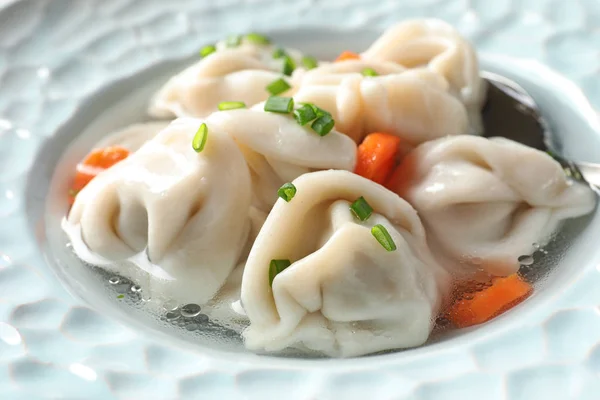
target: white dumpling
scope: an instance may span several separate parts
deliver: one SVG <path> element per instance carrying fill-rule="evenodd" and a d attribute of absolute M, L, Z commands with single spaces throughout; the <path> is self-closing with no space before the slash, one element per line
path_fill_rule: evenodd
<path fill-rule="evenodd" d="M 401 163 L 402 176 L 398 180 L 400 186 L 394 189 L 417 209 L 427 229 L 433 250 L 439 249 L 443 255 L 465 263 L 476 259 L 474 268 L 482 268 L 493 275 L 507 275 L 519 269 L 518 256 L 531 254 L 534 250 L 534 243 L 543 244 L 553 232 L 561 220 L 589 213 L 594 207 L 595 197 L 589 187 L 579 183 L 568 181 L 560 164 L 545 153 L 503 138 L 488 139 L 472 136 L 460 136 L 441 139 L 423 144 L 411 152 Z"/>
<path fill-rule="evenodd" d="M 263 111 L 264 105 L 260 103 L 252 109 L 240 109 L 212 114 L 208 119 L 211 125 L 229 133 L 235 140 L 246 157 L 252 175 L 255 206 L 268 212 L 277 199 L 277 191 L 285 182 L 290 182 L 302 174 L 318 170 L 332 169 L 353 170 L 356 162 L 356 144 L 348 137 L 334 130 L 322 137 L 310 129 L 309 125 L 301 127 L 291 115 L 281 114 Z"/>
<path fill-rule="evenodd" d="M 340 75 L 332 74 L 336 69 L 327 65 L 306 73 L 299 90 L 294 97 L 297 102 L 310 102 L 332 113 L 336 123 L 336 129 L 352 137 L 356 142 L 360 142 L 367 134 L 374 132 L 384 132 L 397 135 L 413 145 L 448 135 L 465 134 L 469 132 L 469 122 L 466 108 L 460 101 L 449 93 L 447 82 L 437 74 L 423 69 L 406 70 L 399 68 L 399 72 L 373 77 L 365 77 L 360 74 L 364 63 L 347 61 L 339 63 L 338 69 L 344 69 Z M 327 73 L 321 73 L 320 68 L 327 69 Z M 351 67 L 355 72 L 347 72 Z M 388 70 L 392 69 L 387 65 Z"/>
<path fill-rule="evenodd" d="M 482 107 L 485 96 L 485 83 L 480 76 L 479 65 L 476 51 L 469 42 L 462 37 L 456 29 L 446 22 L 435 19 L 418 19 L 400 23 L 390 28 L 361 55 L 366 60 L 394 62 L 408 68 L 425 67 L 441 75 L 449 82 L 452 92 L 469 108 L 474 108 L 478 110 Z"/>
<path fill-rule="evenodd" d="M 125 148 L 131 152 L 135 152 L 145 143 L 169 125 L 169 122 L 165 121 L 155 121 L 151 122 L 141 123 L 131 125 L 113 132 L 96 144 L 95 148 L 101 148 L 111 146 L 120 146 Z"/>
<path fill-rule="evenodd" d="M 207 56 L 170 79 L 152 98 L 149 107 L 149 115 L 160 118 L 165 118 L 189 116 L 196 117 L 205 117 L 218 109 L 218 103 L 226 101 L 243 101 L 247 106 L 251 106 L 267 99 L 269 95 L 266 86 L 278 79 L 283 77 L 283 58 L 273 58 L 275 47 L 271 45 L 260 45 L 244 42 L 240 46 L 229 48 L 222 42 L 217 44 L 217 51 Z M 301 54 L 294 49 L 286 49 L 287 53 L 300 65 Z M 291 85 L 293 78 L 286 78 Z M 301 67 L 296 73 L 301 74 Z"/>
<path fill-rule="evenodd" d="M 249 171 L 243 156 L 234 141 L 229 135 L 208 123 L 209 134 L 204 150 L 197 154 L 190 144 L 202 121 L 190 118 L 182 118 L 175 121 L 132 155 L 97 176 L 78 194 L 67 220 L 67 225 L 77 228 L 88 250 L 108 263 L 142 257 L 151 264 L 151 269 L 161 269 L 160 277 L 174 282 L 177 292 L 175 296 L 201 303 L 210 300 L 224 282 L 242 255 L 250 227 L 251 184 Z"/>
<path fill-rule="evenodd" d="M 398 196 L 378 184 L 346 171 L 321 171 L 304 175 L 293 181 L 298 193 L 289 203 L 278 199 L 258 236 L 250 253 L 243 276 L 241 294 L 243 307 L 251 324 L 243 334 L 246 346 L 252 350 L 277 351 L 290 347 L 306 348 L 333 356 L 354 356 L 390 349 L 418 346 L 427 340 L 447 286 L 447 276 L 432 258 L 425 242 L 424 229 L 414 209 Z M 375 211 L 365 223 L 355 220 L 349 208 L 350 203 L 363 195 Z M 370 233 L 374 224 L 381 224 L 387 228 L 397 247 L 395 251 L 387 252 Z M 269 284 L 269 266 L 272 259 L 290 259 L 292 264 L 273 279 L 272 289 Z"/>

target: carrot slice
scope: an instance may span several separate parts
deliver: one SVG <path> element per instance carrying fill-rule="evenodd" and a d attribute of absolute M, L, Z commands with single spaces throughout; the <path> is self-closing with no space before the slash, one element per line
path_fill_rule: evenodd
<path fill-rule="evenodd" d="M 360 55 L 356 53 L 349 51 L 344 51 L 336 58 L 335 62 L 338 62 L 350 60 L 356 60 L 360 59 Z"/>
<path fill-rule="evenodd" d="M 90 152 L 83 161 L 77 165 L 75 177 L 69 194 L 71 203 L 73 202 L 76 195 L 83 188 L 95 177 L 101 172 L 111 167 L 118 162 L 128 157 L 130 153 L 127 149 L 119 146 L 110 146 L 105 148 L 95 149 Z"/>
<path fill-rule="evenodd" d="M 462 328 L 480 324 L 487 321 L 520 303 L 532 293 L 533 289 L 531 285 L 523 280 L 515 273 L 506 277 L 494 278 L 490 286 L 481 291 L 461 296 L 451 307 L 448 313 L 449 318 L 457 327 Z"/>
<path fill-rule="evenodd" d="M 397 136 L 376 132 L 368 135 L 358 147 L 357 158 L 357 163 L 354 172 L 357 174 L 381 184 L 385 183 L 391 173 L 396 161 L 397 156 L 401 139 Z"/>

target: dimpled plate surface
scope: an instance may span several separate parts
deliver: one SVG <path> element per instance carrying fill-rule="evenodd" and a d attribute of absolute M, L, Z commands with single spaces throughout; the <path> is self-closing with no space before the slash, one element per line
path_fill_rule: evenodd
<path fill-rule="evenodd" d="M 42 142 L 75 112 L 85 97 L 106 83 L 131 74 L 161 60 L 189 56 L 204 44 L 233 31 L 287 29 L 305 26 L 382 29 L 401 19 L 423 16 L 442 18 L 458 27 L 482 51 L 536 59 L 568 76 L 582 87 L 596 109 L 600 108 L 600 3 L 596 0 L 330 0 L 230 0 L 210 1 L 188 0 L 21 0 L 0 10 L 0 399 L 8 399 L 272 399 L 524 399 L 598 399 L 600 395 L 600 271 L 589 267 L 581 278 L 553 300 L 542 304 L 515 326 L 497 333 L 487 329 L 479 340 L 436 349 L 404 362 L 401 355 L 392 355 L 380 365 L 372 362 L 344 364 L 343 360 L 300 365 L 289 359 L 270 366 L 268 362 L 234 361 L 182 350 L 163 340 L 155 340 L 115 322 L 69 295 L 47 266 L 33 236 L 41 236 L 42 227 L 29 231 L 24 195 L 27 175 Z"/>

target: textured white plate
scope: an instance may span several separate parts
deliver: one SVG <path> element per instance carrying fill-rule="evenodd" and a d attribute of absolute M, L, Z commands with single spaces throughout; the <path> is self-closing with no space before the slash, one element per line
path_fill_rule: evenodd
<path fill-rule="evenodd" d="M 364 28 L 379 29 L 405 17 L 428 16 L 445 18 L 474 40 L 480 50 L 537 59 L 564 73 L 583 87 L 595 106 L 600 107 L 600 80 L 596 73 L 600 67 L 599 4 L 596 0 L 558 1 L 373 0 L 319 1 L 229 0 L 216 2 L 184 0 L 154 1 L 22 0 L 0 12 L 0 399 L 201 399 L 270 398 L 311 399 L 472 399 L 543 399 L 599 398 L 600 389 L 600 316 L 598 312 L 600 275 L 584 250 L 572 252 L 546 294 L 538 296 L 490 324 L 446 342 L 400 354 L 341 361 L 304 361 L 230 355 L 207 350 L 201 355 L 160 336 L 149 338 L 84 305 L 66 292 L 43 259 L 32 230 L 44 246 L 45 227 L 40 224 L 45 190 L 53 171 L 38 166 L 52 164 L 57 134 L 73 139 L 100 110 L 85 108 L 86 97 L 105 85 L 165 60 L 190 57 L 203 45 L 233 31 L 291 29 L 307 25 L 348 29 L 346 34 L 333 34 L 315 46 L 310 34 L 279 33 L 277 37 L 295 45 L 302 38 L 317 56 L 333 41 L 339 47 L 361 48 L 370 40 Z M 582 96 L 572 85 L 534 62 L 486 56 L 485 66 L 518 77 L 551 116 L 567 155 L 600 162 L 598 123 Z M 579 271 L 585 274 L 573 285 L 567 285 Z M 593 223 L 588 236 L 600 229 L 600 223 Z M 594 244 L 590 241 L 577 243 L 581 250 Z M 60 131 L 56 128 L 76 113 Z M 86 287 L 71 287 L 71 291 L 86 291 Z"/>

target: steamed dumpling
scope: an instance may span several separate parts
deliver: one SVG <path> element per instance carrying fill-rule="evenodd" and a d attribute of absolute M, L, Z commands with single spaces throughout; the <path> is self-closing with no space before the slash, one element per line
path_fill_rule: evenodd
<path fill-rule="evenodd" d="M 331 112 L 336 122 L 336 129 L 348 135 L 358 143 L 370 132 L 384 132 L 397 135 L 413 145 L 448 135 L 468 134 L 469 128 L 468 114 L 464 105 L 448 92 L 448 84 L 442 77 L 433 72 L 421 69 L 407 70 L 398 66 L 392 67 L 388 64 L 375 65 L 357 61 L 346 61 L 321 67 L 306 73 L 298 92 L 294 97 L 297 102 L 311 102 Z M 386 74 L 374 77 L 365 77 L 360 73 L 366 64 Z"/>
<path fill-rule="evenodd" d="M 469 42 L 464 39 L 455 28 L 443 21 L 435 19 L 418 19 L 400 23 L 390 28 L 361 55 L 365 60 L 394 62 L 408 68 L 424 67 L 444 77 L 450 85 L 450 90 L 469 108 L 480 110 L 483 104 L 486 86 L 479 74 L 479 66 L 476 52 Z"/>
<path fill-rule="evenodd" d="M 290 182 L 302 174 L 318 170 L 331 169 L 354 170 L 356 158 L 356 144 L 348 137 L 334 130 L 322 138 L 307 126 L 301 127 L 291 115 L 263 112 L 264 105 L 260 104 L 251 109 L 240 109 L 215 113 L 208 118 L 210 124 L 230 134 L 236 141 L 243 153 L 250 168 L 253 184 L 254 204 L 261 209 L 268 212 L 277 199 L 277 191 L 285 182 Z"/>
<path fill-rule="evenodd" d="M 177 281 L 177 297 L 200 303 L 210 300 L 237 264 L 246 243 L 250 226 L 251 181 L 249 171 L 244 158 L 234 141 L 227 133 L 208 123 L 209 135 L 204 150 L 197 154 L 192 147 L 192 139 L 203 121 L 196 119 L 189 118 L 176 120 L 132 155 L 97 176 L 78 194 L 68 217 L 67 225 L 77 228 L 88 250 L 107 264 L 142 255 L 151 270 L 160 270 L 159 276 L 164 279 Z"/>
<path fill-rule="evenodd" d="M 205 117 L 218 109 L 218 103 L 226 101 L 240 101 L 250 106 L 265 100 L 269 97 L 269 92 L 265 89 L 267 85 L 283 76 L 283 59 L 272 57 L 275 47 L 270 45 L 261 45 L 245 42 L 237 47 L 229 48 L 222 42 L 217 45 L 217 51 L 207 56 L 173 77 L 155 94 L 150 103 L 149 114 L 159 118 L 167 118 L 187 116 L 200 117 Z M 299 65 L 301 54 L 294 50 L 286 50 Z"/>
<path fill-rule="evenodd" d="M 250 252 L 242 280 L 241 298 L 244 309 L 250 321 L 250 326 L 243 334 L 246 346 L 252 350 L 277 351 L 289 347 L 302 347 L 332 356 L 354 356 L 390 349 L 418 346 L 426 341 L 431 330 L 447 283 L 445 274 L 434 262 L 425 243 L 424 229 L 414 209 L 398 196 L 377 184 L 346 171 L 322 171 L 304 175 L 294 181 L 298 194 L 288 203 L 280 199 L 269 215 Z M 374 209 L 373 215 L 365 222 L 355 220 L 349 208 L 350 204 L 360 196 L 364 197 Z M 370 230 L 376 224 L 385 225 L 398 249 L 389 253 L 373 237 Z M 272 259 L 289 259 L 293 264 L 275 276 L 271 288 L 269 284 L 269 266 Z"/>
<path fill-rule="evenodd" d="M 561 165 L 545 153 L 503 138 L 487 139 L 471 135 L 440 139 L 421 145 L 408 155 L 401 164 L 402 176 L 398 181 L 402 185 L 394 189 L 416 208 L 426 227 L 434 249 L 439 249 L 443 255 L 459 260 L 477 260 L 476 266 L 496 275 L 505 275 L 518 271 L 518 256 L 532 254 L 534 243 L 542 244 L 555 229 L 561 220 L 589 213 L 594 207 L 595 197 L 592 191 L 585 185 L 567 180 Z"/>

